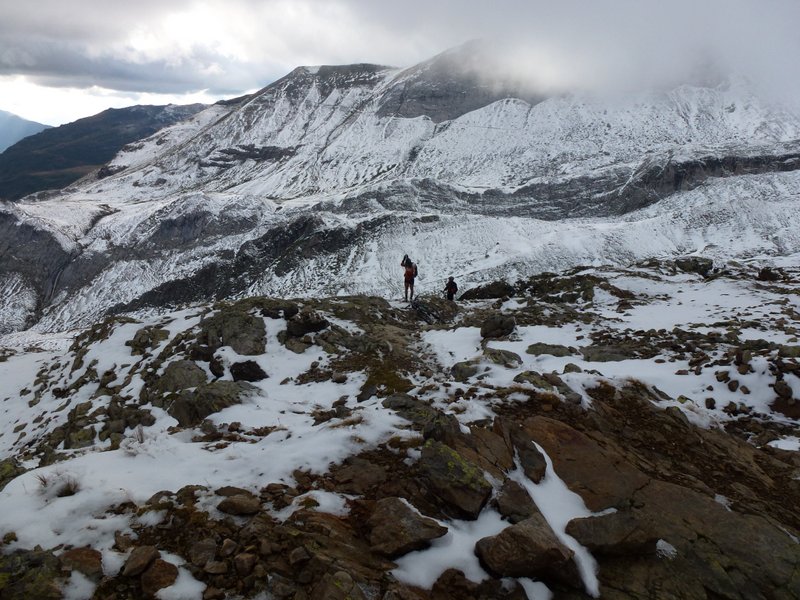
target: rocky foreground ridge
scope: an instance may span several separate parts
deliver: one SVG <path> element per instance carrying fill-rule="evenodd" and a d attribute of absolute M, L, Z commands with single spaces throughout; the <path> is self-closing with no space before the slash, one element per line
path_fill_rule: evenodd
<path fill-rule="evenodd" d="M 584 268 L 468 290 L 457 304 L 426 296 L 415 307 L 367 295 L 292 301 L 256 297 L 158 314 L 112 317 L 77 335 L 67 348 L 51 337 L 14 347 L 8 337 L 0 354 L 0 459 L 0 598 L 177 598 L 380 599 L 385 600 L 531 598 L 800 598 L 800 344 L 800 272 L 789 259 L 768 268 L 756 261 L 715 266 L 704 258 L 692 257 L 672 262 L 649 261 L 627 269 Z"/>

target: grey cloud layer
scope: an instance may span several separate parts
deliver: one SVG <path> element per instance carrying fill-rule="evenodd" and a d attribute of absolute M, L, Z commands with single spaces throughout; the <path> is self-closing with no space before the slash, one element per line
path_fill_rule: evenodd
<path fill-rule="evenodd" d="M 246 49 L 245 55 L 237 57 L 204 40 L 161 55 L 134 56 L 119 45 L 134 30 L 156 29 L 162 17 L 196 7 L 197 0 L 138 0 L 134 3 L 117 3 L 104 0 L 39 0 L 34 4 L 0 0 L 0 75 L 23 74 L 48 85 L 79 87 L 97 85 L 123 91 L 184 92 L 207 88 L 216 93 L 232 93 L 264 85 L 299 64 L 367 61 L 404 66 L 428 57 L 435 52 L 478 36 L 501 39 L 507 44 L 508 68 L 518 73 L 534 71 L 546 62 L 569 85 L 624 85 L 633 83 L 679 80 L 702 64 L 711 63 L 758 78 L 785 90 L 800 91 L 800 38 L 794 29 L 800 21 L 800 3 L 795 0 L 674 0 L 666 3 L 647 0 L 592 1 L 484 0 L 379 2 L 371 0 L 208 0 L 203 4 L 222 8 L 232 17 L 217 24 Z"/>

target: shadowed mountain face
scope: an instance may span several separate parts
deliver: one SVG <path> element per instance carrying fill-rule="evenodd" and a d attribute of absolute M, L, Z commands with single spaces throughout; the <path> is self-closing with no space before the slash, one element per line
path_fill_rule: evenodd
<path fill-rule="evenodd" d="M 111 160 L 117 152 L 127 144 L 148 136 L 163 128 L 193 115 L 205 107 L 199 104 L 184 106 L 136 106 L 128 108 L 107 110 L 97 115 L 43 131 L 38 135 L 24 138 L 0 154 L 0 199 L 15 200 L 37 191 L 62 188 Z"/>
<path fill-rule="evenodd" d="M 44 130 L 50 128 L 50 126 L 35 122 L 23 119 L 11 113 L 0 110 L 0 153 L 20 140 Z"/>

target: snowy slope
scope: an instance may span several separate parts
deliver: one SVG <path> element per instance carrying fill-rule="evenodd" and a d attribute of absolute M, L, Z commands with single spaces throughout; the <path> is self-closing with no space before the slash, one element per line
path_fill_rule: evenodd
<path fill-rule="evenodd" d="M 433 289 L 451 273 L 467 284 L 584 264 L 623 263 L 647 257 L 702 252 L 721 257 L 797 253 L 800 180 L 800 116 L 762 100 L 745 82 L 733 80 L 714 89 L 688 86 L 609 98 L 587 94 L 495 99 L 473 73 L 456 69 L 452 52 L 405 71 L 365 64 L 334 67 L 301 67 L 257 93 L 233 103 L 215 106 L 123 150 L 102 173 L 46 200 L 0 205 L 0 311 L 0 333 L 32 326 L 51 331 L 89 323 L 105 312 L 260 293 L 290 296 L 359 293 L 397 294 L 397 262 L 407 252 L 422 263 L 421 285 Z"/>

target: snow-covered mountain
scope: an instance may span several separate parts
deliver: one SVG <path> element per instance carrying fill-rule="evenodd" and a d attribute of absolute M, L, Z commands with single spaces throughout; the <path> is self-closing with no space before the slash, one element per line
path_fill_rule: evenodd
<path fill-rule="evenodd" d="M 449 274 L 468 284 L 590 263 L 625 263 L 642 258 L 700 252 L 720 257 L 786 254 L 800 250 L 800 116 L 762 100 L 744 81 L 731 81 L 716 87 L 687 86 L 610 98 L 580 92 L 547 96 L 473 68 L 476 47 L 468 44 L 403 71 L 372 65 L 301 67 L 252 96 L 210 108 L 125 149 L 105 167 L 67 190 L 0 206 L 0 331 L 18 330 L 34 325 L 43 330 L 57 330 L 88 323 L 105 312 L 253 294 L 314 296 L 353 293 L 399 294 L 399 258 L 406 252 L 419 262 L 422 291 L 438 290 Z"/>

